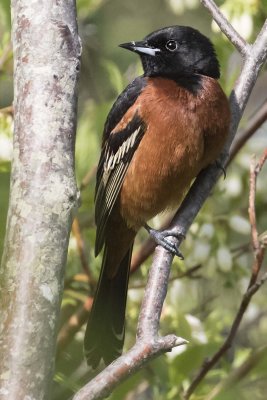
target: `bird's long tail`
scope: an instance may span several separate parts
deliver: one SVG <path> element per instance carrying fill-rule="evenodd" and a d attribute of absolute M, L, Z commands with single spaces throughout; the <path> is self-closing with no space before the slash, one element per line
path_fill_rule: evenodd
<path fill-rule="evenodd" d="M 100 276 L 91 312 L 86 330 L 84 342 L 84 350 L 88 365 L 96 368 L 102 358 L 106 365 L 110 363 L 122 353 L 125 333 L 125 313 L 130 265 L 133 245 L 132 244 L 120 263 L 115 275 L 110 277 L 109 271 L 113 268 L 110 264 L 112 261 L 112 254 L 110 254 L 109 247 L 105 246 Z"/>

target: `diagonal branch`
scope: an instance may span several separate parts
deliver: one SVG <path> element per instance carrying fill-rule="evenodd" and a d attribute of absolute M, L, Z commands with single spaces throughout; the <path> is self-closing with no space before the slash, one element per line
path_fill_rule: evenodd
<path fill-rule="evenodd" d="M 200 0 L 203 5 L 209 10 L 212 15 L 214 21 L 217 23 L 221 30 L 228 38 L 241 54 L 245 57 L 249 50 L 249 45 L 240 35 L 234 28 L 220 10 L 214 2 L 213 0 Z"/>

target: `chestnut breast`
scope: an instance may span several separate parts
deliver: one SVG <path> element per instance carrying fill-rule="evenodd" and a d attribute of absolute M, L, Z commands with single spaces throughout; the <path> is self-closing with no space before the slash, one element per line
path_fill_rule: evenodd
<path fill-rule="evenodd" d="M 172 80 L 161 78 L 148 78 L 147 85 L 134 104 L 128 111 L 116 129 L 122 129 L 133 117 L 137 113 L 146 124 L 146 131 L 131 161 L 120 192 L 120 201 L 121 213 L 129 226 L 138 229 L 146 221 L 167 208 L 179 205 L 193 178 L 205 167 L 217 158 L 228 135 L 230 116 L 228 101 L 218 82 L 212 78 L 202 76 L 201 81 L 201 88 L 194 94 Z"/>

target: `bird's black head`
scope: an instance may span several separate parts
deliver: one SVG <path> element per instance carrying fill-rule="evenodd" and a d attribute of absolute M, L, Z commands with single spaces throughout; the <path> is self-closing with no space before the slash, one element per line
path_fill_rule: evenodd
<path fill-rule="evenodd" d="M 171 78 L 177 80 L 188 77 L 191 77 L 197 74 L 203 75 L 218 79 L 220 76 L 219 64 L 211 41 L 205 36 L 198 31 L 190 27 L 182 26 L 171 26 L 156 31 L 145 37 L 144 41 L 126 43 L 119 46 L 135 52 L 139 54 L 143 65 L 145 76 L 161 76 Z"/>

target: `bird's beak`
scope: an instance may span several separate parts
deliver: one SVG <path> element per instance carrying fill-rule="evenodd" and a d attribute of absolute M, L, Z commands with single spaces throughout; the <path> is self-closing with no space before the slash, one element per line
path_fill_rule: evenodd
<path fill-rule="evenodd" d="M 154 56 L 161 51 L 159 48 L 155 48 L 150 46 L 144 41 L 140 41 L 138 42 L 132 41 L 132 42 L 120 44 L 119 46 L 128 50 L 135 52 L 139 54 L 146 54 L 152 56 Z"/>

